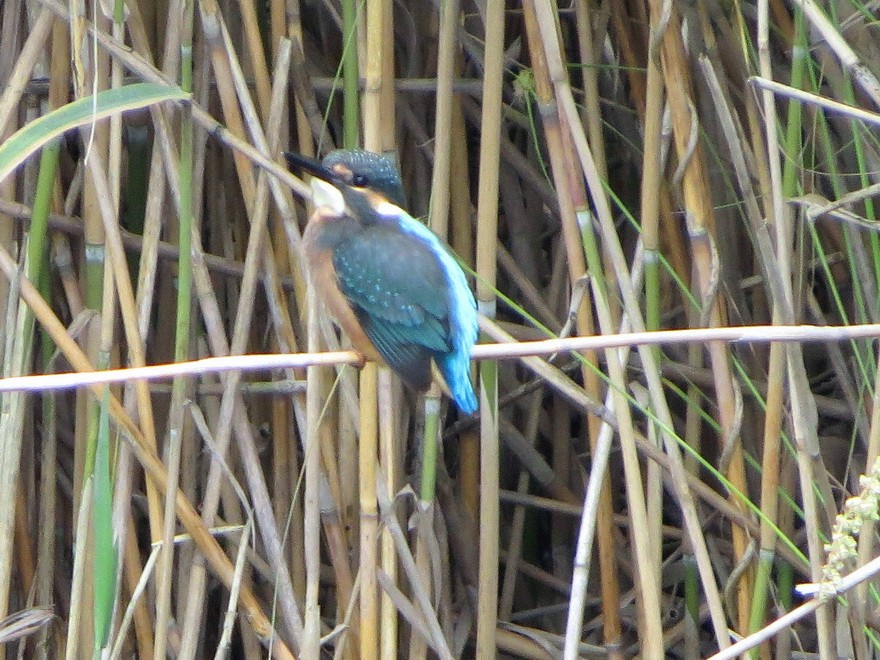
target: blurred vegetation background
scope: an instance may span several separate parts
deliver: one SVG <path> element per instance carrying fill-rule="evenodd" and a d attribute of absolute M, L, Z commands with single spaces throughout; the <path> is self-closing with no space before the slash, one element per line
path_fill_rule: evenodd
<path fill-rule="evenodd" d="M 309 293 L 299 240 L 308 217 L 308 188 L 284 170 L 282 150 L 321 157 L 333 148 L 364 148 L 393 155 L 402 173 L 409 211 L 445 239 L 473 278 L 485 344 L 648 330 L 758 325 L 839 326 L 880 322 L 880 245 L 874 201 L 880 169 L 878 10 L 876 2 L 592 0 L 461 1 L 323 0 L 5 0 L 0 8 L 0 358 L 3 376 L 105 369 L 241 354 L 310 353 L 346 347 Z M 264 369 L 34 392 L 3 392 L 0 401 L 0 620 L 1 653 L 23 657 L 526 657 L 707 657 L 799 606 L 798 583 L 819 583 L 824 604 L 761 638 L 754 657 L 876 657 L 880 644 L 875 569 L 880 413 L 876 343 L 869 339 L 816 343 L 803 328 L 800 341 L 782 343 L 701 341 L 475 362 L 481 401 L 479 416 L 461 419 L 447 402 L 424 404 L 380 367 L 352 368 L 356 356 L 342 353 L 335 367 Z M 835 600 L 842 575 L 863 564 L 869 568 Z"/>

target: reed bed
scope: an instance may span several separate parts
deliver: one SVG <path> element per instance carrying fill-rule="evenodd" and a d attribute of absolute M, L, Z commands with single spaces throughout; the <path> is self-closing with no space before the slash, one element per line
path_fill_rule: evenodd
<path fill-rule="evenodd" d="M 0 3 L 0 641 L 0 655 L 25 657 L 586 658 L 874 657 L 880 652 L 877 539 L 880 455 L 880 239 L 874 203 L 880 166 L 877 3 L 646 1 L 326 2 L 291 0 L 19 0 Z M 349 349 L 310 290 L 300 239 L 310 212 L 308 185 L 284 169 L 284 149 L 320 157 L 336 147 L 390 153 L 400 166 L 409 210 L 447 242 L 471 277 L 481 317 L 473 374 L 481 403 L 477 417 L 461 417 L 436 388 L 421 398 Z"/>

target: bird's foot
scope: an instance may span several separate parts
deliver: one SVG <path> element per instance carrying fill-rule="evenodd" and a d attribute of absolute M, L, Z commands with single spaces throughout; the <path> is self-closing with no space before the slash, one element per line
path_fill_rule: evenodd
<path fill-rule="evenodd" d="M 364 368 L 367 363 L 369 359 L 366 354 L 356 349 L 351 349 L 358 357 L 357 361 L 353 365 L 356 369 L 360 370 Z"/>

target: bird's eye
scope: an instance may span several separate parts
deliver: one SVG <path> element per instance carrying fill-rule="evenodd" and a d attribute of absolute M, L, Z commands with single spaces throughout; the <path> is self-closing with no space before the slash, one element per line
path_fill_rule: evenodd
<path fill-rule="evenodd" d="M 364 187 L 367 185 L 368 181 L 366 176 L 362 174 L 353 174 L 352 179 L 352 185 L 356 187 Z"/>

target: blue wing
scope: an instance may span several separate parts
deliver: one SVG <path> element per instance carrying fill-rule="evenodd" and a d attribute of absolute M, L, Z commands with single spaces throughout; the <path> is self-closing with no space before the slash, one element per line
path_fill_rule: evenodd
<path fill-rule="evenodd" d="M 450 311 L 447 279 L 440 261 L 430 246 L 418 237 L 402 233 L 380 223 L 356 233 L 338 245 L 332 257 L 340 289 L 349 301 L 365 332 L 388 365 L 414 388 L 424 391 L 429 387 L 431 380 L 430 360 L 448 353 L 452 347 L 450 332 Z"/>

